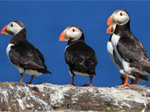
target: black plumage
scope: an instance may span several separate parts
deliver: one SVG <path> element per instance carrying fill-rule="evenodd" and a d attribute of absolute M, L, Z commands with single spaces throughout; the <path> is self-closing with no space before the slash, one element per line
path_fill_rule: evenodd
<path fill-rule="evenodd" d="M 45 61 L 44 57 L 40 51 L 26 40 L 26 30 L 24 29 L 22 30 L 17 34 L 13 36 L 10 42 L 12 44 L 14 44 L 14 46 L 12 46 L 10 51 L 9 54 L 10 59 L 13 64 L 18 66 L 24 69 L 25 70 L 29 69 L 33 70 L 37 70 L 38 72 L 45 73 L 52 73 L 48 71 L 46 66 L 45 63 L 44 65 Z"/>
<path fill-rule="evenodd" d="M 117 47 L 117 49 L 120 55 L 125 61 L 129 62 L 130 66 L 133 67 L 134 67 L 142 71 L 150 72 L 150 65 L 148 61 L 148 56 L 147 52 L 144 47 L 142 43 L 135 37 L 134 36 L 131 31 L 129 25 L 130 20 L 127 24 L 123 25 L 117 25 L 114 34 L 119 35 L 121 37 L 118 42 Z M 145 69 L 146 68 L 148 69 Z"/>
<path fill-rule="evenodd" d="M 95 68 L 97 64 L 97 58 L 95 54 L 95 53 L 92 48 L 87 45 L 84 41 L 77 41 L 70 45 L 68 44 L 69 46 L 66 48 L 65 53 L 65 58 L 66 62 L 69 66 L 69 68 L 72 74 L 73 72 L 74 76 L 76 74 L 72 71 L 83 73 L 87 73 L 90 77 L 91 76 L 95 75 Z"/>
<path fill-rule="evenodd" d="M 119 71 L 120 73 L 120 77 L 122 81 L 121 85 L 122 84 L 124 84 L 125 80 L 125 74 L 123 66 L 121 62 L 117 56 L 114 50 L 115 49 L 111 49 L 112 50 L 114 51 L 109 51 L 110 50 L 109 48 L 108 51 L 110 54 L 113 58 L 112 60 L 112 62 L 114 58 L 115 63 L 114 64 Z M 131 84 L 134 84 L 135 83 L 135 79 L 137 74 L 136 72 L 131 72 L 133 73 L 130 73 L 129 77 L 131 81 Z M 139 78 L 138 82 L 139 81 L 149 81 L 149 80 L 148 76 L 142 75 L 140 73 Z M 112 35 L 109 40 L 110 43 L 111 41 L 111 39 Z M 112 52 L 113 54 L 110 53 Z"/>
<path fill-rule="evenodd" d="M 20 83 L 23 83 L 23 74 L 26 74 L 24 73 L 31 75 L 31 79 L 28 83 L 29 85 L 32 81 L 35 74 L 36 75 L 38 76 L 42 74 L 51 74 L 51 72 L 47 70 L 47 68 L 45 64 L 45 59 L 42 53 L 35 47 L 29 42 L 27 40 L 26 35 L 26 31 L 25 27 L 22 22 L 18 21 L 13 21 L 7 25 L 1 30 L 1 34 L 10 35 L 11 33 L 12 37 L 11 40 L 8 46 L 6 52 L 7 50 L 7 55 L 13 65 L 17 68 L 20 73 L 21 78 Z"/>
<path fill-rule="evenodd" d="M 121 63 L 122 64 L 122 68 L 118 62 L 117 62 L 122 69 L 123 66 L 123 69 L 126 75 L 126 81 L 124 85 L 125 86 L 130 86 L 128 83 L 128 77 L 132 75 L 132 76 L 136 77 L 135 83 L 133 85 L 137 83 L 139 77 L 149 81 L 148 77 L 147 77 L 150 72 L 150 64 L 148 61 L 148 55 L 144 47 L 140 41 L 133 35 L 130 29 L 130 19 L 129 15 L 127 11 L 123 9 L 118 9 L 110 16 L 107 22 L 107 25 L 110 25 L 107 30 L 108 33 L 111 33 L 111 29 L 114 25 L 115 23 L 115 28 L 113 28 L 113 34 L 110 39 L 115 52 L 117 57 Z M 144 75 L 146 76 L 143 76 Z"/>
<path fill-rule="evenodd" d="M 97 57 L 93 49 L 85 43 L 84 35 L 80 27 L 75 25 L 70 25 L 72 26 L 67 27 L 62 33 L 59 40 L 64 41 L 68 41 L 67 48 L 66 46 L 65 53 L 65 60 L 68 65 L 69 69 L 69 72 L 72 77 L 72 80 L 71 85 L 74 85 L 74 76 L 78 74 L 79 75 L 85 76 L 89 76 L 90 77 L 90 86 L 93 86 L 92 85 L 92 79 L 95 74 L 95 70 L 97 63 Z M 84 86 L 89 86 L 89 85 L 85 84 Z"/>

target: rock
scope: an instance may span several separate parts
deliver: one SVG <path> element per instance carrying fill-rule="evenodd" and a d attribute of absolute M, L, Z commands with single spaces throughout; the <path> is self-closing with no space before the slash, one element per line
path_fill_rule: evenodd
<path fill-rule="evenodd" d="M 64 110 L 68 111 L 75 110 L 80 110 L 105 111 L 109 111 L 113 112 L 120 111 L 137 111 L 148 112 L 150 109 L 150 88 L 145 86 L 137 85 L 130 87 L 110 87 L 112 88 L 106 87 L 78 87 L 63 85 L 55 85 L 47 83 L 36 85 L 30 85 L 22 84 L 14 82 L 4 82 L 0 83 L 0 111 L 47 111 Z"/>

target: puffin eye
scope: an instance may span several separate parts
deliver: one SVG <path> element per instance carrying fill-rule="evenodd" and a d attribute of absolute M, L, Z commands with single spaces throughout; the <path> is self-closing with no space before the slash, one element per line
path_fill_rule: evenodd
<path fill-rule="evenodd" d="M 120 13 L 120 17 L 121 16 L 124 14 Z"/>
<path fill-rule="evenodd" d="M 74 32 L 75 32 L 75 29 L 71 30 Z"/>
<path fill-rule="evenodd" d="M 13 27 L 13 24 L 11 22 L 11 27 Z"/>

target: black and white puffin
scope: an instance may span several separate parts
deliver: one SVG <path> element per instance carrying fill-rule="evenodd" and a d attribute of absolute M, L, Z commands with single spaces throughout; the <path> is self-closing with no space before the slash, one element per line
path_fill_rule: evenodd
<path fill-rule="evenodd" d="M 124 81 L 125 81 L 125 73 L 123 69 L 123 67 L 120 61 L 119 61 L 119 59 L 117 58 L 116 53 L 114 51 L 113 47 L 111 42 L 111 36 L 108 42 L 107 42 L 107 50 L 109 55 L 113 63 L 119 72 L 120 74 L 120 77 L 122 81 L 121 85 L 124 84 Z M 112 35 L 111 35 L 112 36 Z"/>
<path fill-rule="evenodd" d="M 134 72 L 136 73 L 136 78 L 135 82 L 137 82 L 140 74 L 148 76 L 150 72 L 150 64 L 148 61 L 148 56 L 146 51 L 144 47 L 140 41 L 136 38 L 135 38 L 130 29 L 130 17 L 127 11 L 123 9 L 118 9 L 110 16 L 107 22 L 107 25 L 110 25 L 116 24 L 116 27 L 114 32 L 112 35 L 110 40 L 112 44 L 114 50 L 116 54 L 116 55 L 121 63 L 123 67 L 124 71 L 126 75 L 126 81 L 124 85 L 122 86 L 130 86 L 128 83 L 128 78 L 131 73 Z M 112 26 L 108 26 L 110 27 Z"/>
<path fill-rule="evenodd" d="M 124 84 L 125 78 L 125 73 L 123 69 L 123 67 L 121 63 L 117 57 L 115 52 L 114 51 L 113 44 L 112 46 L 111 39 L 112 35 L 111 35 L 108 42 L 107 43 L 107 50 L 110 57 L 113 63 L 119 72 L 120 73 L 120 77 L 122 81 L 121 85 Z M 110 25 L 107 30 L 106 32 L 112 34 L 114 33 L 116 27 L 115 23 L 114 25 Z"/>
<path fill-rule="evenodd" d="M 46 65 L 44 64 L 45 62 L 44 56 L 42 54 L 39 50 L 30 43 L 27 41 L 26 34 L 26 29 L 22 22 L 18 21 L 14 21 L 12 22 L 11 22 L 7 25 L 1 30 L 1 34 L 10 35 L 11 33 L 12 37 L 11 40 L 6 50 L 7 55 L 9 59 L 16 69 L 20 72 L 20 76 L 21 78 L 20 83 L 23 83 L 23 76 L 24 74 L 28 74 L 31 75 L 31 80 L 26 84 L 31 84 L 31 83 L 33 79 L 34 75 L 40 76 L 42 74 L 50 74 L 52 73 L 48 71 Z"/>
<path fill-rule="evenodd" d="M 85 76 L 89 76 L 90 80 L 90 85 L 86 84 L 82 85 L 85 86 L 92 86 L 92 81 L 93 77 L 96 73 L 95 74 L 95 70 L 97 63 L 97 57 L 93 49 L 90 47 L 85 43 L 84 35 L 80 27 L 75 25 L 72 25 L 68 27 L 61 33 L 59 40 L 60 41 L 68 41 L 68 44 L 65 49 L 65 60 L 68 65 L 69 69 L 69 72 L 72 77 L 72 80 L 71 85 L 74 85 L 75 87 L 74 80 L 74 76 L 78 74 L 78 75 Z"/>
<path fill-rule="evenodd" d="M 111 35 L 108 42 L 107 43 L 107 50 L 110 57 L 113 63 L 118 70 L 120 74 L 120 77 L 122 81 L 121 85 L 123 85 L 125 82 L 125 74 L 122 64 L 116 54 L 114 50 L 113 46 L 111 42 L 111 39 L 112 35 Z M 149 80 L 148 76 L 143 75 L 139 75 L 139 78 L 136 82 L 136 74 L 137 73 L 133 72 L 129 75 L 130 82 L 131 80 L 131 85 L 136 84 L 138 80 L 139 81 L 149 81 Z M 106 32 L 112 34 L 114 33 L 116 26 L 116 24 L 111 24 L 113 25 L 109 25 L 109 27 L 108 27 Z"/>

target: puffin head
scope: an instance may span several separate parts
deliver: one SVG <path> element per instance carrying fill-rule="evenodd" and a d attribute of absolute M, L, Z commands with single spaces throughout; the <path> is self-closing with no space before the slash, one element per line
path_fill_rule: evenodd
<path fill-rule="evenodd" d="M 24 27 L 25 29 L 25 27 L 22 22 L 18 21 L 14 21 L 12 22 L 11 22 L 7 25 L 4 27 L 3 28 L 0 33 L 3 34 L 8 35 L 12 34 L 10 35 L 14 35 L 21 31 Z"/>
<path fill-rule="evenodd" d="M 107 22 L 107 25 L 115 24 L 119 25 L 123 25 L 127 23 L 130 19 L 129 15 L 127 11 L 123 9 L 119 9 L 115 11 L 109 18 Z"/>
<path fill-rule="evenodd" d="M 80 39 L 80 37 L 81 37 L 83 33 L 80 27 L 76 25 L 72 25 L 68 27 L 61 33 L 61 34 L 59 38 L 59 41 L 69 41 L 67 40 L 74 41 Z"/>
<path fill-rule="evenodd" d="M 120 26 L 124 25 L 129 22 L 130 18 L 129 14 L 128 13 L 125 9 L 120 9 L 116 10 L 108 19 L 107 24 L 108 25 L 110 26 L 108 27 L 106 32 L 108 33 L 112 33 L 111 34 L 115 31 L 116 25 L 120 25 Z"/>

